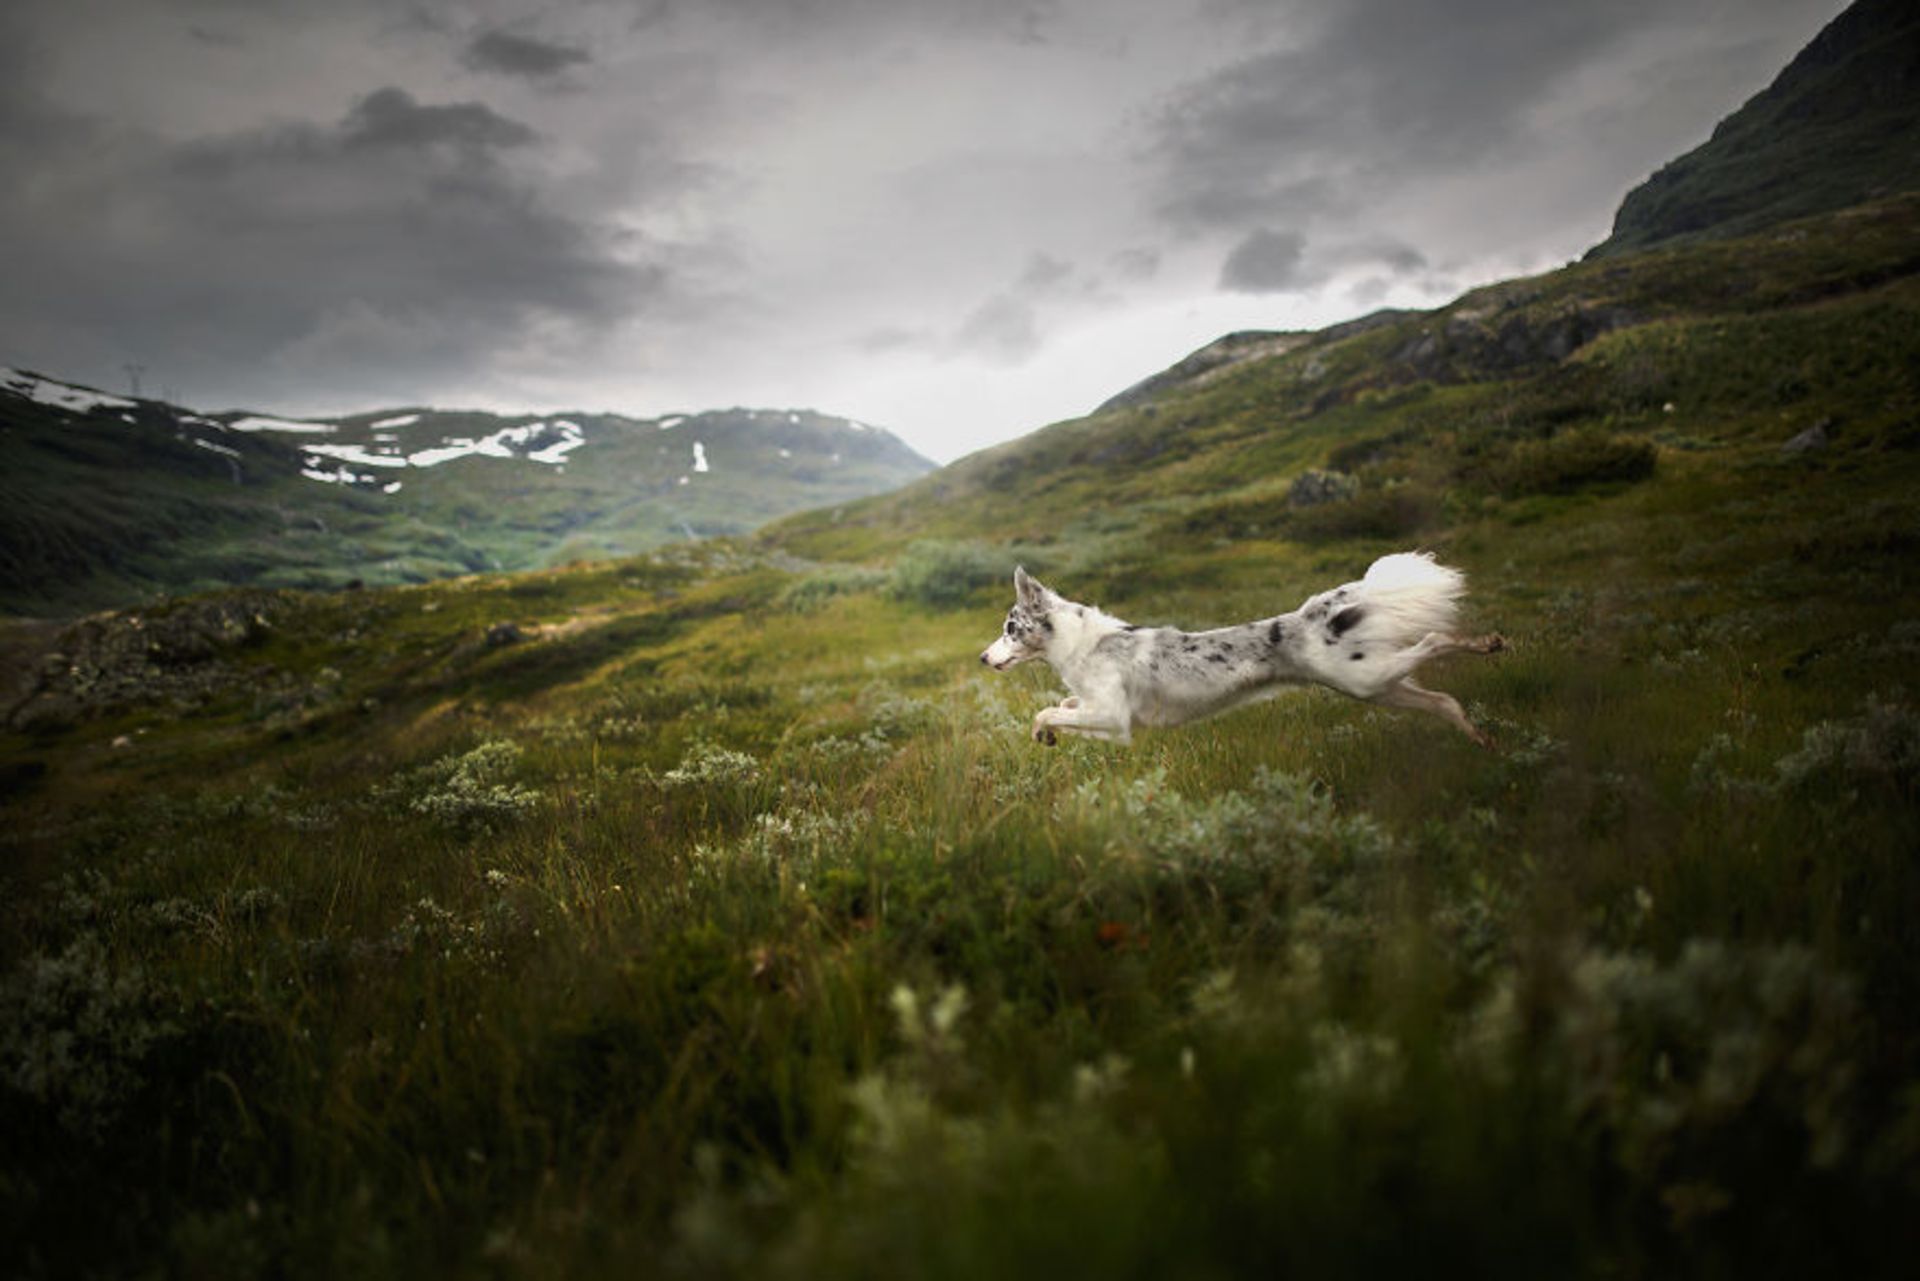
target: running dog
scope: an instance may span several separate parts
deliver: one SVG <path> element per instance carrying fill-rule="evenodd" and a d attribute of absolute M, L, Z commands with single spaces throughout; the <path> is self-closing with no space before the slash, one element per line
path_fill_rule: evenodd
<path fill-rule="evenodd" d="M 1036 714 L 1032 731 L 1035 740 L 1053 746 L 1057 730 L 1127 744 L 1136 728 L 1176 726 L 1274 696 L 1291 685 L 1320 684 L 1360 700 L 1437 714 L 1483 747 L 1493 747 L 1491 737 L 1470 722 L 1454 697 L 1416 685 L 1411 673 L 1428 659 L 1458 652 L 1493 654 L 1507 647 L 1498 633 L 1464 640 L 1451 634 L 1466 581 L 1459 571 L 1436 563 L 1430 554 L 1403 552 L 1376 559 L 1362 579 L 1313 596 L 1292 613 L 1199 633 L 1135 626 L 1091 606 L 1068 601 L 1016 567 L 1016 598 L 1001 635 L 980 656 L 982 663 L 1002 672 L 1029 659 L 1044 658 L 1065 682 L 1072 696 Z"/>

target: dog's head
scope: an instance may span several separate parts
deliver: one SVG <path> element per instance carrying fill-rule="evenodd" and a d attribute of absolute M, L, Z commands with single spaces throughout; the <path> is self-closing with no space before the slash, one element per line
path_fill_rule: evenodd
<path fill-rule="evenodd" d="M 1053 624 L 1050 615 L 1060 598 L 1020 568 L 1016 568 L 1014 578 L 1016 601 L 1008 612 L 1002 634 L 980 655 L 981 661 L 996 670 L 1005 670 L 1021 662 L 1044 656 L 1047 645 L 1053 634 Z"/>

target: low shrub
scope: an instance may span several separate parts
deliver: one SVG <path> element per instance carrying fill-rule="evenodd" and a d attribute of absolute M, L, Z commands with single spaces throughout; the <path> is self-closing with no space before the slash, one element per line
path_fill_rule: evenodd
<path fill-rule="evenodd" d="M 1648 441 L 1590 431 L 1573 431 L 1538 440 L 1522 442 L 1476 468 L 1478 482 L 1495 493 L 1508 498 L 1536 494 L 1565 494 L 1595 485 L 1632 483 L 1651 477 L 1657 464 L 1657 448 Z"/>
<path fill-rule="evenodd" d="M 454 827 L 470 830 L 487 830 L 526 813 L 539 804 L 539 793 L 509 780 L 520 759 L 523 749 L 509 740 L 494 739 L 484 742 L 466 754 L 447 755 L 419 772 L 420 789 L 411 799 L 409 808 Z"/>
<path fill-rule="evenodd" d="M 1439 496 L 1416 484 L 1404 484 L 1364 489 L 1347 498 L 1289 510 L 1284 521 L 1284 533 L 1300 542 L 1316 543 L 1358 538 L 1405 539 L 1433 526 L 1442 515 Z"/>
<path fill-rule="evenodd" d="M 888 586 L 889 594 L 897 599 L 938 609 L 951 609 L 966 604 L 978 589 L 1009 577 L 1012 568 L 1006 554 L 977 541 L 957 541 L 925 539 L 911 543 L 893 567 Z"/>
<path fill-rule="evenodd" d="M 783 589 L 777 598 L 779 607 L 794 613 L 812 613 L 836 597 L 876 591 L 892 582 L 891 576 L 884 571 L 856 566 L 845 566 L 822 570 L 798 579 Z"/>

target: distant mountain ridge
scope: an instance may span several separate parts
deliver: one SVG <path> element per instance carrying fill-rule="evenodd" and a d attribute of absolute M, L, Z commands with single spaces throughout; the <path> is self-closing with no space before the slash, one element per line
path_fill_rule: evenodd
<path fill-rule="evenodd" d="M 0 367 L 0 613 L 54 613 L 136 601 L 146 594 L 242 585 L 317 587 L 421 581 L 468 572 L 535 568 L 566 561 L 632 554 L 675 539 L 745 532 L 778 515 L 885 491 L 934 469 L 933 464 L 885 429 L 809 410 L 728 409 L 644 419 L 611 413 L 501 414 L 405 407 L 324 419 L 298 419 L 252 411 L 198 412 L 156 400 L 113 395 L 35 373 Z"/>
<path fill-rule="evenodd" d="M 1763 91 L 1717 125 L 1709 141 L 1667 164 L 1623 198 L 1610 236 L 1588 254 L 1605 258 L 1687 239 L 1745 235 L 1778 223 L 1847 207 L 1872 199 L 1920 188 L 1920 5 L 1910 0 L 1858 0 L 1820 32 Z"/>

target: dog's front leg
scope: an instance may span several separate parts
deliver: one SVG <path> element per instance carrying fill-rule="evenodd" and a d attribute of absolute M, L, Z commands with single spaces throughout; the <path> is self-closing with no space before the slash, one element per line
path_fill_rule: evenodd
<path fill-rule="evenodd" d="M 1065 700 L 1058 706 L 1043 709 L 1035 715 L 1032 732 L 1035 740 L 1049 746 L 1057 742 L 1057 730 L 1124 744 L 1130 743 L 1130 725 L 1125 714 L 1103 706 L 1088 706 L 1076 697 Z"/>
<path fill-rule="evenodd" d="M 1078 709 L 1081 705 L 1078 696 L 1067 696 L 1054 708 L 1045 709 L 1042 713 L 1036 714 L 1031 737 L 1045 745 L 1050 746 L 1057 744 L 1057 735 L 1041 719 L 1045 712 L 1049 711 Z"/>

